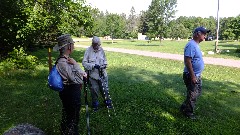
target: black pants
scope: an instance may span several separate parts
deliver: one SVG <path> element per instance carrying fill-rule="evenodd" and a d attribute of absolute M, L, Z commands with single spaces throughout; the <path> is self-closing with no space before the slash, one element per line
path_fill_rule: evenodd
<path fill-rule="evenodd" d="M 81 94 L 81 84 L 73 84 L 71 85 L 65 85 L 63 91 L 59 93 L 59 96 L 62 102 L 62 113 L 61 130 L 61 134 L 64 135 L 76 135 L 80 134 L 78 132 L 79 114 L 81 105 L 81 98 L 80 100 Z"/>
<path fill-rule="evenodd" d="M 181 109 L 186 115 L 190 115 L 193 114 L 193 113 L 196 103 L 197 98 L 201 95 L 202 89 L 202 83 L 201 76 L 197 77 L 197 82 L 194 84 L 191 79 L 190 75 L 187 73 L 183 73 L 183 79 L 187 89 L 187 95 L 186 99 L 183 103 L 181 107 Z"/>

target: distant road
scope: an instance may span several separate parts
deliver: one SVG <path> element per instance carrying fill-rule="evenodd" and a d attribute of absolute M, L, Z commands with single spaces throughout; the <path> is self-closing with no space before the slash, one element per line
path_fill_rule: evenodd
<path fill-rule="evenodd" d="M 118 48 L 103 47 L 104 50 L 114 52 L 118 52 L 122 53 L 133 54 L 137 55 L 153 57 L 167 59 L 183 61 L 183 55 L 175 54 L 166 53 L 154 52 L 146 51 L 134 50 Z M 219 65 L 224 66 L 240 68 L 240 60 L 227 59 L 221 58 L 203 57 L 205 65 L 206 64 Z M 74 45 L 77 47 L 83 48 L 87 48 L 89 46 L 78 45 Z"/>

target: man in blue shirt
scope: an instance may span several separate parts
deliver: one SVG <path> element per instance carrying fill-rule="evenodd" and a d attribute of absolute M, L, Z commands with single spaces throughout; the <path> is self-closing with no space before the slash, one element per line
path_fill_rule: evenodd
<path fill-rule="evenodd" d="M 207 33 L 211 32 L 210 31 L 203 27 L 198 27 L 194 30 L 193 35 L 193 39 L 189 41 L 186 45 L 184 49 L 184 63 L 185 65 L 183 75 L 183 79 L 187 89 L 187 95 L 186 99 L 183 103 L 180 108 L 180 111 L 186 116 L 192 119 L 195 119 L 195 117 L 193 113 L 195 107 L 196 101 L 198 97 L 201 93 L 202 85 L 201 74 L 204 68 L 204 62 L 202 57 L 202 53 L 200 49 L 199 44 L 201 42 L 205 39 Z"/>

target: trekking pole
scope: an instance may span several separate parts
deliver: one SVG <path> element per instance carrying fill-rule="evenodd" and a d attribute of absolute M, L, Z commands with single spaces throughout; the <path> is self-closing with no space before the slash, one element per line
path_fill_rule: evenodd
<path fill-rule="evenodd" d="M 84 82 L 84 95 L 85 99 L 86 113 L 87 127 L 87 134 L 90 135 L 90 123 L 89 125 L 90 121 L 88 107 L 88 102 L 87 98 L 88 94 L 87 95 L 88 91 L 89 77 L 89 73 L 88 71 L 87 78 L 83 78 Z"/>
<path fill-rule="evenodd" d="M 103 73 L 103 68 L 101 68 L 99 69 L 99 73 L 102 89 L 104 95 L 105 101 L 106 102 L 108 100 L 107 97 L 108 94 L 108 97 L 111 102 L 111 104 L 112 108 L 109 107 L 109 104 L 107 104 L 108 113 L 109 117 L 111 116 L 110 113 L 110 109 L 113 109 L 114 113 L 115 116 L 116 114 L 115 109 L 113 104 L 112 101 L 111 97 L 109 93 L 109 90 L 108 85 L 105 80 Z"/>

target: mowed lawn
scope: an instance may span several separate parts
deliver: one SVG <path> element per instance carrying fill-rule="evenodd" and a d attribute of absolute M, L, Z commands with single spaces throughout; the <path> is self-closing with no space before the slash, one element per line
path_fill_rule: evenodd
<path fill-rule="evenodd" d="M 139 50 L 150 51 L 166 53 L 181 54 L 183 54 L 183 51 L 184 47 L 188 41 L 186 40 L 182 40 L 178 41 L 174 40 L 173 41 L 169 40 L 163 40 L 160 44 L 160 41 L 153 41 L 149 43 L 147 41 L 137 40 L 113 40 L 113 45 L 111 40 L 104 40 L 103 38 L 102 42 L 102 46 L 105 47 L 123 48 L 128 49 Z M 215 47 L 215 41 L 204 41 L 200 43 L 200 47 L 202 51 L 203 53 L 204 51 L 204 57 L 212 57 L 227 58 L 240 60 L 240 42 L 236 41 L 219 41 L 218 46 L 218 50 L 219 48 L 222 52 L 218 54 L 213 54 L 215 55 L 208 54 L 209 51 L 214 51 Z M 84 45 L 88 46 L 92 43 L 90 43 L 90 39 L 85 39 L 85 41 L 76 42 L 76 44 Z M 76 40 L 82 40 L 77 38 L 76 38 Z"/>
<path fill-rule="evenodd" d="M 199 119 L 193 121 L 183 117 L 179 110 L 181 103 L 185 100 L 186 90 L 182 80 L 182 76 L 183 62 L 156 58 L 132 55 L 118 53 L 106 52 L 109 65 L 108 69 L 110 93 L 117 113 L 109 118 L 107 110 L 104 106 L 100 97 L 101 107 L 99 111 L 95 113 L 90 109 L 90 122 L 91 134 L 96 135 L 151 135 L 168 134 L 176 135 L 180 134 L 193 135 L 213 134 L 218 135 L 238 135 L 240 132 L 240 74 L 240 69 L 220 66 L 206 65 L 203 74 L 203 92 L 197 103 L 196 114 Z M 36 70 L 26 70 L 0 71 L 0 93 L 1 97 L 0 112 L 0 134 L 11 127 L 21 123 L 30 123 L 40 128 L 48 135 L 59 135 L 59 124 L 61 117 L 61 103 L 57 92 L 50 90 L 47 86 L 48 65 L 47 64 L 47 50 L 45 49 L 32 54 L 39 58 L 40 63 Z M 80 134 L 86 134 L 86 120 L 84 100 L 82 93 L 82 105 L 80 117 Z M 72 56 L 81 64 L 82 59 L 85 49 L 77 49 Z M 53 52 L 53 57 L 57 57 L 57 53 Z M 182 42 L 179 46 L 183 46 Z M 163 46 L 155 46 L 160 48 Z"/>

